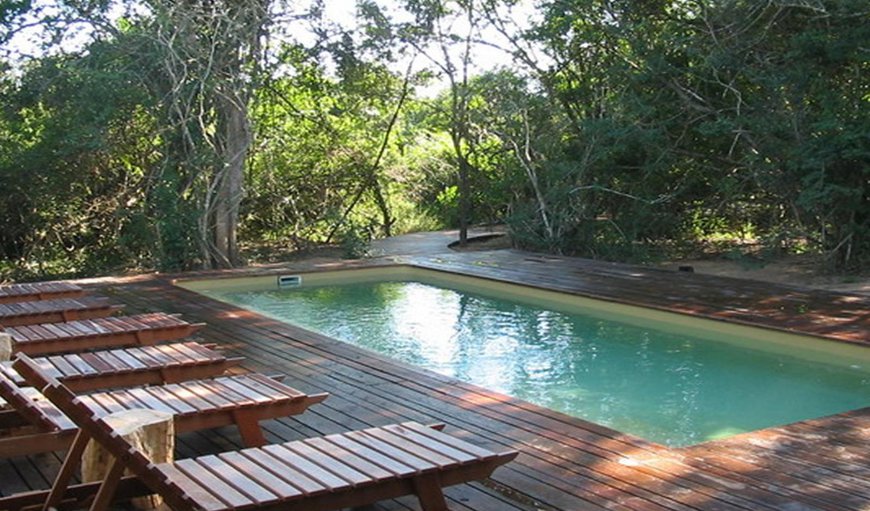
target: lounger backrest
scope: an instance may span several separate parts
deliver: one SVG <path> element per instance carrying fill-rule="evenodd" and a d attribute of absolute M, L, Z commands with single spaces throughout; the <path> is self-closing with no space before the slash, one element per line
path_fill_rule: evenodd
<path fill-rule="evenodd" d="M 176 510 L 194 509 L 195 505 L 182 489 L 166 480 L 145 455 L 121 436 L 117 434 L 109 424 L 93 415 L 66 386 L 54 378 L 44 373 L 34 361 L 25 355 L 18 354 L 13 366 L 28 383 L 40 389 L 44 396 L 67 415 L 70 419 L 93 439 L 101 445 L 154 492 L 162 495 L 169 506 Z"/>
<path fill-rule="evenodd" d="M 31 398 L 27 396 L 17 384 L 0 371 L 0 396 L 17 412 L 33 425 L 41 429 L 48 431 L 58 431 L 60 428 L 44 411 L 37 406 Z"/>

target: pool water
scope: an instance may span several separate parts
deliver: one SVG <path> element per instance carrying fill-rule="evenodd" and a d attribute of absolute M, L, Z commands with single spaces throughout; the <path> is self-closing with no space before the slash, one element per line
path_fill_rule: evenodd
<path fill-rule="evenodd" d="M 574 416 L 670 446 L 684 446 L 745 432 L 854 409 L 870 405 L 870 373 L 866 364 L 830 364 L 790 349 L 759 349 L 577 313 L 560 312 L 532 304 L 503 300 L 495 294 L 461 291 L 414 281 L 389 281 L 301 287 L 286 290 L 210 292 L 211 296 L 385 355 L 415 365 Z"/>

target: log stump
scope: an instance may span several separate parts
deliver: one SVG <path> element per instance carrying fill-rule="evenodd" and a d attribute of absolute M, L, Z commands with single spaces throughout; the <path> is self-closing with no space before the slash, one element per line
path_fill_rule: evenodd
<path fill-rule="evenodd" d="M 121 411 L 108 415 L 103 419 L 114 428 L 116 432 L 139 450 L 154 463 L 170 462 L 174 460 L 175 437 L 173 415 L 167 412 L 147 409 L 133 409 Z M 83 453 L 81 469 L 83 482 L 101 481 L 108 471 L 113 456 L 100 445 L 91 440 Z M 162 505 L 162 498 L 156 495 L 132 499 L 133 506 L 139 509 L 153 509 Z"/>
<path fill-rule="evenodd" d="M 11 360 L 12 354 L 12 337 L 10 334 L 0 331 L 0 361 L 6 361 Z"/>

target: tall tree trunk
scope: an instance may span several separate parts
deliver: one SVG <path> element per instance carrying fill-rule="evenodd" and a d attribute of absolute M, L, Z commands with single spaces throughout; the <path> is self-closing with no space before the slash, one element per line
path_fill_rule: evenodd
<path fill-rule="evenodd" d="M 214 250 L 212 256 L 212 266 L 225 268 L 240 265 L 241 261 L 238 248 L 237 235 L 240 205 L 243 197 L 243 187 L 245 164 L 251 141 L 250 124 L 247 111 L 248 101 L 239 94 L 230 94 L 222 98 L 218 103 L 223 126 L 222 162 L 217 177 L 218 181 L 216 200 L 213 210 L 214 218 L 213 222 Z"/>
<path fill-rule="evenodd" d="M 217 83 L 214 92 L 214 103 L 217 131 L 214 144 L 219 167 L 213 179 L 214 203 L 210 209 L 212 231 L 210 235 L 212 241 L 210 262 L 213 267 L 226 268 L 237 266 L 242 263 L 239 252 L 237 235 L 241 202 L 244 195 L 243 185 L 246 162 L 252 142 L 251 124 L 248 111 L 253 92 L 250 75 L 256 73 L 260 49 L 260 40 L 268 11 L 268 0 L 251 0 L 242 3 L 226 2 L 226 8 L 230 23 L 216 36 L 224 39 L 214 41 Z"/>

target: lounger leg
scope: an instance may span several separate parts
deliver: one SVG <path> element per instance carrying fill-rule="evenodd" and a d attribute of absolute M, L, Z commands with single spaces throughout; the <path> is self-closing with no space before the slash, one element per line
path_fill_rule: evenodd
<path fill-rule="evenodd" d="M 257 419 L 254 415 L 245 411 L 237 410 L 233 412 L 233 416 L 241 435 L 243 442 L 246 447 L 260 447 L 267 443 L 265 437 Z"/>
<path fill-rule="evenodd" d="M 106 511 L 112 503 L 112 499 L 114 495 L 125 469 L 124 464 L 119 462 L 116 458 L 113 458 L 111 465 L 103 483 L 101 484 L 95 499 L 89 511 Z"/>
<path fill-rule="evenodd" d="M 449 511 L 443 494 L 440 479 L 437 473 L 433 473 L 416 478 L 412 481 L 423 511 Z"/>
<path fill-rule="evenodd" d="M 81 462 L 81 457 L 91 437 L 82 430 L 79 430 L 67 454 L 60 471 L 56 477 L 49 494 L 43 506 L 43 510 L 55 509 L 62 500 L 67 487 L 71 479 Z"/>

